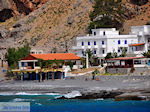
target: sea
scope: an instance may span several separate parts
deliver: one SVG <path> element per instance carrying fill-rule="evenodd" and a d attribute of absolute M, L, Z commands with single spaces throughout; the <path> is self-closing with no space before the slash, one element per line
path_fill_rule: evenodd
<path fill-rule="evenodd" d="M 57 98 L 62 96 L 63 95 L 55 94 L 51 94 L 53 93 L 47 94 L 35 94 L 21 93 L 18 93 L 14 94 L 6 94 L 0 95 L 0 102 L 15 102 L 13 103 L 20 102 L 30 102 L 30 112 L 150 112 L 150 101 L 114 101 L 114 99 L 106 99 L 108 100 L 100 99 L 87 100 L 69 99 L 57 99 Z"/>

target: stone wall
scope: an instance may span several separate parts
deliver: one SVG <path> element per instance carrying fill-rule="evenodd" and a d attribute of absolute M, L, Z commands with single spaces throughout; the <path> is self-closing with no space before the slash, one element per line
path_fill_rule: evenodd
<path fill-rule="evenodd" d="M 149 71 L 148 67 L 136 67 L 134 73 L 133 71 L 132 75 L 146 75 L 150 74 L 150 69 Z"/>
<path fill-rule="evenodd" d="M 108 73 L 112 73 L 117 74 L 115 73 L 119 74 L 117 73 L 122 74 L 128 74 L 130 72 L 131 68 L 106 68 L 106 72 Z"/>
<path fill-rule="evenodd" d="M 112 73 L 117 74 L 115 73 L 119 74 L 123 74 L 136 75 L 150 75 L 150 69 L 147 68 L 149 67 L 135 67 L 132 74 L 131 70 L 132 72 L 132 68 L 106 68 L 106 72 L 109 73 L 111 73 L 114 74 Z"/>

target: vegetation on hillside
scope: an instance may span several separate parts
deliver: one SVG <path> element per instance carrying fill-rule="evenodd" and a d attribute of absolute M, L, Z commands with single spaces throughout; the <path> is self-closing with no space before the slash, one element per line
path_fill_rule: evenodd
<path fill-rule="evenodd" d="M 145 4 L 150 0 L 130 0 L 131 3 L 135 4 L 140 6 Z"/>
<path fill-rule="evenodd" d="M 95 0 L 94 10 L 95 11 L 91 12 L 90 16 L 91 22 L 89 26 L 89 31 L 91 31 L 91 29 L 96 28 L 105 28 L 109 27 L 110 28 L 114 27 L 119 29 L 120 28 L 122 27 L 124 19 L 123 20 L 124 16 L 124 9 L 121 2 L 123 0 Z"/>
<path fill-rule="evenodd" d="M 18 61 L 23 58 L 27 56 L 27 54 L 28 56 L 30 52 L 30 48 L 28 44 L 27 44 L 22 47 L 15 49 L 17 48 L 10 48 L 8 49 L 5 57 L 7 61 L 10 68 L 17 68 L 18 64 Z"/>

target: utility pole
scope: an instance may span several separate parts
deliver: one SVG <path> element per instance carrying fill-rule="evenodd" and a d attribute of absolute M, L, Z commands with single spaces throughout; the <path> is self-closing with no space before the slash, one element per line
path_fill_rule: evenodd
<path fill-rule="evenodd" d="M 89 68 L 89 57 L 87 51 L 86 54 L 86 68 Z"/>

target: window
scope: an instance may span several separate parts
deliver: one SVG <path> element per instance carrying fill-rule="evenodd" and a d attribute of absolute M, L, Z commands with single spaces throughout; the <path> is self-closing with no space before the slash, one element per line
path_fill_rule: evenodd
<path fill-rule="evenodd" d="M 96 45 L 96 41 L 94 41 L 94 45 Z"/>
<path fill-rule="evenodd" d="M 96 32 L 94 32 L 94 35 L 96 35 Z"/>
<path fill-rule="evenodd" d="M 88 42 L 88 45 L 90 45 L 90 42 Z"/>
<path fill-rule="evenodd" d="M 122 41 L 118 40 L 118 44 L 121 44 L 121 42 Z"/>
<path fill-rule="evenodd" d="M 105 54 L 105 50 L 103 48 L 102 53 L 103 54 Z"/>
<path fill-rule="evenodd" d="M 82 55 L 84 55 L 84 51 L 82 49 Z"/>
<path fill-rule="evenodd" d="M 120 52 L 120 49 L 118 49 L 118 52 Z"/>
<path fill-rule="evenodd" d="M 102 41 L 102 45 L 104 45 L 104 41 Z"/>
<path fill-rule="evenodd" d="M 25 68 L 25 63 L 24 62 L 21 63 L 23 68 L 24 66 Z"/>
<path fill-rule="evenodd" d="M 124 44 L 127 44 L 127 40 L 126 41 L 125 39 Z"/>
<path fill-rule="evenodd" d="M 105 31 L 104 30 L 103 35 L 106 35 Z"/>
<path fill-rule="evenodd" d="M 84 46 L 84 42 L 82 42 L 82 46 Z"/>
<path fill-rule="evenodd" d="M 148 44 L 150 42 L 150 38 L 148 38 Z"/>
<path fill-rule="evenodd" d="M 94 50 L 94 54 L 96 54 L 96 50 Z"/>
<path fill-rule="evenodd" d="M 141 64 L 141 60 L 134 60 L 134 64 Z"/>
<path fill-rule="evenodd" d="M 40 66 L 38 62 L 35 62 L 35 66 Z"/>

